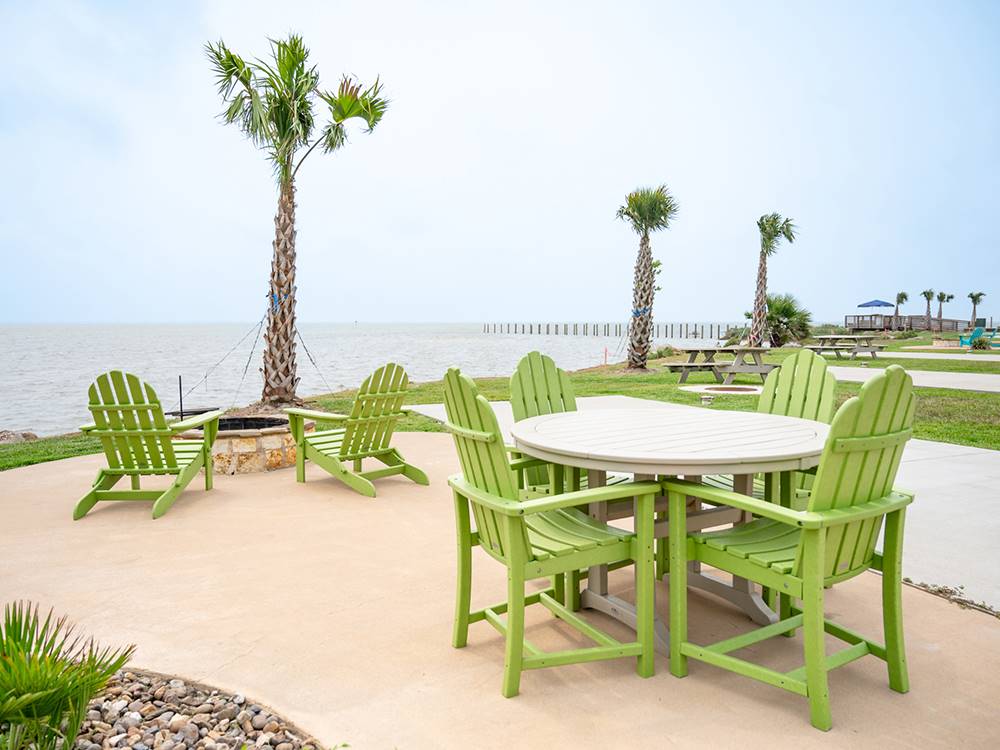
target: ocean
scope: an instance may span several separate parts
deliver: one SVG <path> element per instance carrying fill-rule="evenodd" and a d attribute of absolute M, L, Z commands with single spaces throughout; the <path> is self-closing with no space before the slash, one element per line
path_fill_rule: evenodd
<path fill-rule="evenodd" d="M 41 436 L 66 433 L 91 420 L 86 408 L 88 387 L 99 373 L 114 369 L 130 371 L 151 384 L 168 411 L 178 407 L 178 377 L 182 378 L 185 408 L 242 406 L 259 398 L 262 384 L 261 361 L 262 335 L 257 339 L 257 324 L 32 325 L 0 326 L 0 429 L 29 430 Z M 299 395 L 304 397 L 357 386 L 375 367 L 392 360 L 404 366 L 414 382 L 440 379 L 449 366 L 458 366 L 473 377 L 510 375 L 522 355 L 536 349 L 551 355 L 562 368 L 572 370 L 603 364 L 606 350 L 609 363 L 624 360 L 628 351 L 623 337 L 500 334 L 484 333 L 481 324 L 434 324 L 302 323 L 299 330 L 308 353 L 298 344 Z M 702 344 L 702 340 L 662 340 L 655 344 Z"/>

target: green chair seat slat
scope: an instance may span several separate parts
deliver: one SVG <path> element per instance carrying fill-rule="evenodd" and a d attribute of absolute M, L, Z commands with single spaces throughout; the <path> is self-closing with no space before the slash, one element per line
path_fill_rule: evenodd
<path fill-rule="evenodd" d="M 693 533 L 689 535 L 695 542 L 729 554 L 740 559 L 745 559 L 764 567 L 771 567 L 783 573 L 790 572 L 797 553 L 801 531 L 776 521 L 760 519 L 734 528 L 717 531 Z"/>
<path fill-rule="evenodd" d="M 561 510 L 531 516 L 526 519 L 529 539 L 533 547 L 555 555 L 572 552 L 587 550 L 618 543 L 631 536 L 626 532 L 614 532 L 607 526 L 593 520 L 577 511 Z"/>

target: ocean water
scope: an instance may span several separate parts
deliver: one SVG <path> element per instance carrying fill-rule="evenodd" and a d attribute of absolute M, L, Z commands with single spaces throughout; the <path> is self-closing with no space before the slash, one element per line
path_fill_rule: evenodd
<path fill-rule="evenodd" d="M 261 361 L 262 336 L 256 339 L 257 325 L 243 324 L 45 325 L 0 326 L 0 429 L 29 430 L 43 436 L 68 432 L 91 420 L 86 408 L 88 388 L 98 374 L 115 368 L 129 371 L 152 384 L 168 411 L 178 406 L 178 375 L 183 379 L 185 408 L 242 406 L 259 398 L 262 384 Z M 404 366 L 414 382 L 439 379 L 452 364 L 473 376 L 509 375 L 524 354 L 536 349 L 551 355 L 562 368 L 571 370 L 603 364 L 606 350 L 609 363 L 623 360 L 627 353 L 625 341 L 619 337 L 483 334 L 481 324 L 300 324 L 302 339 L 317 364 L 313 364 L 301 344 L 296 348 L 301 397 L 357 386 L 375 367 L 392 360 Z M 663 340 L 656 344 L 701 344 L 702 340 Z"/>

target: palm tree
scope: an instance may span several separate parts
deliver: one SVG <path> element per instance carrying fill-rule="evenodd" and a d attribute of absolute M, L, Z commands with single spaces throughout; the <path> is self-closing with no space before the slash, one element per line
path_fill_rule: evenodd
<path fill-rule="evenodd" d="M 977 308 L 982 301 L 986 294 L 980 291 L 981 292 L 969 292 L 968 297 L 972 303 L 972 314 L 970 322 L 970 328 L 976 328 Z"/>
<path fill-rule="evenodd" d="M 645 369 L 652 338 L 652 313 L 656 272 L 651 252 L 650 232 L 668 228 L 678 212 L 678 205 L 664 184 L 654 188 L 640 188 L 627 195 L 625 204 L 618 209 L 616 217 L 628 221 L 640 238 L 639 249 L 634 272 L 633 307 L 630 325 L 630 336 L 628 368 Z"/>
<path fill-rule="evenodd" d="M 797 229 L 791 219 L 784 219 L 778 212 L 761 216 L 756 223 L 760 233 L 760 253 L 755 297 L 749 337 L 749 346 L 760 346 L 764 339 L 767 326 L 767 259 L 776 252 L 778 243 L 783 236 L 790 244 L 795 241 Z"/>
<path fill-rule="evenodd" d="M 943 332 L 943 304 L 951 301 L 954 299 L 954 295 L 939 291 L 936 296 L 939 306 L 937 317 L 938 319 L 938 330 Z"/>
<path fill-rule="evenodd" d="M 799 341 L 810 336 L 812 316 L 792 294 L 767 294 L 767 331 L 771 347 L 779 348 L 791 341 Z M 752 319 L 752 313 L 746 311 L 745 318 Z"/>
<path fill-rule="evenodd" d="M 895 301 L 895 309 L 893 319 L 893 330 L 899 330 L 899 309 L 901 305 L 907 302 L 909 298 L 907 292 L 898 292 Z"/>
<path fill-rule="evenodd" d="M 925 321 L 927 330 L 931 330 L 931 303 L 934 297 L 934 289 L 928 289 L 919 293 L 925 298 L 926 304 L 926 308 Z"/>
<path fill-rule="evenodd" d="M 221 40 L 216 44 L 207 43 L 205 50 L 216 76 L 219 93 L 226 107 L 221 118 L 227 123 L 236 123 L 253 145 L 265 151 L 273 166 L 278 185 L 278 206 L 276 214 L 264 355 L 262 402 L 271 404 L 296 402 L 297 372 L 295 354 L 295 236 L 295 177 L 306 158 L 318 148 L 327 153 L 339 150 L 347 141 L 346 121 L 357 118 L 364 122 L 369 133 L 378 124 L 387 109 L 388 101 L 380 96 L 381 85 L 378 79 L 367 88 L 344 75 L 336 92 L 319 89 L 318 69 L 307 64 L 309 53 L 300 36 L 291 33 L 286 40 L 270 40 L 272 59 L 247 62 L 227 48 Z M 329 121 L 318 128 L 314 112 L 317 98 L 328 107 Z"/>

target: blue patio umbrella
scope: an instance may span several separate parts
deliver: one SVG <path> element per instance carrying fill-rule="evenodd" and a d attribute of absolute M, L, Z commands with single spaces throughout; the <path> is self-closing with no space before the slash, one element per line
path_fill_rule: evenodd
<path fill-rule="evenodd" d="M 875 299 L 870 301 L 862 303 L 857 306 L 860 308 L 891 307 L 894 307 L 893 303 L 888 302 L 883 300 Z"/>

